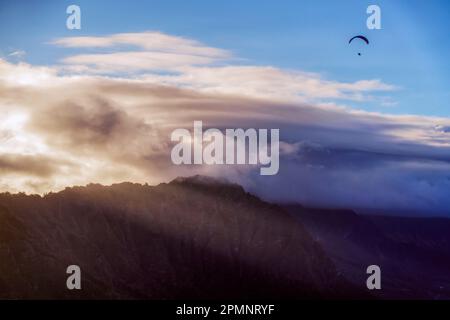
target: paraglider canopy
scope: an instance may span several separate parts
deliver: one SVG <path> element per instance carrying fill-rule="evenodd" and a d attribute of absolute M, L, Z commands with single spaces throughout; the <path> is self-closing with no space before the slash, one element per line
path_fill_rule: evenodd
<path fill-rule="evenodd" d="M 351 44 L 351 42 L 355 39 L 360 39 L 364 41 L 368 46 L 369 42 L 369 41 L 365 36 L 359 35 L 352 37 L 349 41 L 348 43 Z M 361 54 L 362 53 L 358 52 L 358 56 L 361 56 Z"/>
<path fill-rule="evenodd" d="M 369 44 L 369 41 L 365 36 L 359 35 L 357 36 L 356 36 L 352 38 L 349 40 L 349 44 L 355 39 L 359 38 L 360 39 L 366 42 L 366 44 Z"/>

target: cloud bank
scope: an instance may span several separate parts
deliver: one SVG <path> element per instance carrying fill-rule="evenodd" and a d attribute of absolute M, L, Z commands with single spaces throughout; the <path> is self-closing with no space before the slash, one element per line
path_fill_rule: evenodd
<path fill-rule="evenodd" d="M 229 179 L 242 184 L 249 190 L 269 200 L 287 202 L 300 202 L 306 205 L 395 211 L 407 214 L 427 213 L 431 215 L 450 214 L 450 119 L 405 115 L 394 115 L 371 113 L 345 107 L 346 99 L 363 103 L 375 92 L 389 92 L 398 88 L 377 79 L 365 79 L 350 83 L 324 79 L 321 75 L 294 70 L 283 70 L 279 68 L 236 64 L 233 55 L 225 50 L 209 47 L 196 41 L 155 32 L 145 32 L 96 37 L 57 38 L 52 45 L 88 50 L 94 48 L 103 52 L 77 54 L 63 58 L 58 65 L 45 67 L 0 60 L 0 110 L 3 116 L 0 122 L 0 191 L 39 193 L 59 190 L 71 185 L 82 185 L 93 182 L 108 184 L 125 181 L 156 183 L 167 181 L 181 175 L 205 174 Z M 259 176 L 259 168 L 252 166 L 174 166 L 170 159 L 170 132 L 176 128 L 192 128 L 193 120 L 202 120 L 205 126 L 219 128 L 280 128 L 281 160 L 279 174 L 273 177 Z"/>

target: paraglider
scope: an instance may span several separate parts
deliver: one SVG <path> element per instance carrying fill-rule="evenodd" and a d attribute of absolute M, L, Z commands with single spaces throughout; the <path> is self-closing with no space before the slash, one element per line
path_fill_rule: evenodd
<path fill-rule="evenodd" d="M 364 41 L 367 45 L 369 44 L 369 40 L 364 36 L 360 35 L 358 35 L 353 37 L 349 40 L 348 44 L 349 43 L 350 45 L 354 39 L 360 39 Z M 361 54 L 362 53 L 358 52 L 358 55 L 361 56 Z"/>

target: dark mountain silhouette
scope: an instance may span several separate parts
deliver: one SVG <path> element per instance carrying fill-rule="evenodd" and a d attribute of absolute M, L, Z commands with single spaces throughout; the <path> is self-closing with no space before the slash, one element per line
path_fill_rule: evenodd
<path fill-rule="evenodd" d="M 380 265 L 382 272 L 382 290 L 372 292 L 382 298 L 397 299 L 450 299 L 450 219 L 442 218 L 419 218 L 367 215 L 361 215 L 349 210 L 337 210 L 304 208 L 300 205 L 291 205 L 284 208 L 288 211 L 302 223 L 315 240 L 319 242 L 327 254 L 333 261 L 339 271 L 348 279 L 356 284 L 364 283 L 367 278 L 365 271 L 368 266 L 373 264 Z"/>
<path fill-rule="evenodd" d="M 292 298 L 368 298 L 366 291 L 358 289 L 340 275 L 319 244 L 312 239 L 299 220 L 278 206 L 267 203 L 245 192 L 240 186 L 204 177 L 180 178 L 168 184 L 153 186 L 125 183 L 105 187 L 97 184 L 71 188 L 44 196 L 0 194 L 0 298 L 46 299 L 50 298 L 67 299 L 147 299 Z M 75 264 L 82 269 L 82 290 L 66 290 L 66 267 Z"/>

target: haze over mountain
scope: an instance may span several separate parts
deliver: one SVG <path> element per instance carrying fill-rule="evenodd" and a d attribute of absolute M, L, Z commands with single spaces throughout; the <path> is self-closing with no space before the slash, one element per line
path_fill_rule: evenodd
<path fill-rule="evenodd" d="M 300 223 L 278 206 L 267 203 L 247 193 L 239 186 L 204 177 L 178 178 L 168 184 L 162 184 L 155 187 L 128 183 L 117 184 L 107 187 L 92 184 L 85 187 L 68 188 L 58 193 L 51 193 L 44 197 L 36 196 L 0 194 L 0 298 L 120 298 L 124 299 L 225 298 L 323 298 L 360 297 L 362 293 L 336 272 L 334 265 Z M 66 289 L 66 267 L 74 264 L 80 266 L 82 271 L 82 291 L 70 291 Z"/>
<path fill-rule="evenodd" d="M 295 205 L 283 206 L 267 203 L 248 193 L 238 185 L 202 176 L 178 178 L 169 183 L 156 186 L 122 183 L 107 187 L 96 184 L 70 188 L 43 196 L 3 193 L 0 197 L 0 298 L 46 298 L 77 299 L 82 298 L 147 299 L 291 298 L 427 298 L 438 299 L 450 297 L 450 276 L 450 219 L 405 218 L 359 215 L 350 210 L 313 209 Z M 366 288 L 366 268 L 373 263 L 382 268 L 382 289 L 370 293 Z M 82 291 L 66 290 L 66 267 L 75 264 L 82 269 Z"/>
<path fill-rule="evenodd" d="M 305 208 L 300 205 L 291 205 L 284 208 L 298 218 L 315 240 L 319 242 L 322 247 L 335 264 L 338 270 L 348 279 L 356 284 L 364 283 L 368 276 L 365 271 L 368 265 L 376 264 L 381 268 L 382 277 L 382 290 L 378 290 L 374 293 L 380 298 L 411 299 L 450 299 L 450 218 L 430 218 L 406 217 L 359 214 L 351 210 L 341 210 Z"/>

